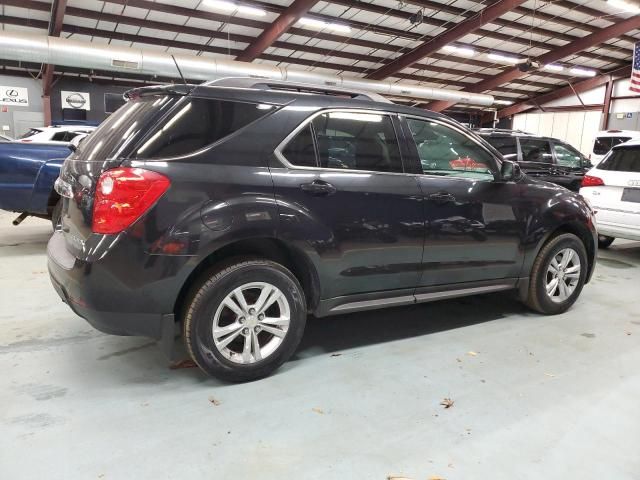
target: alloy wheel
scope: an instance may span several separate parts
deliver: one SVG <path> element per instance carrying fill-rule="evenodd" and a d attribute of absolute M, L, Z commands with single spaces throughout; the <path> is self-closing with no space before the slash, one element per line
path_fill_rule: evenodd
<path fill-rule="evenodd" d="M 551 260 L 547 270 L 545 288 L 548 296 L 554 303 L 561 303 L 567 300 L 573 293 L 579 284 L 581 271 L 581 265 L 579 256 L 577 252 L 571 248 L 564 248 L 557 253 Z"/>

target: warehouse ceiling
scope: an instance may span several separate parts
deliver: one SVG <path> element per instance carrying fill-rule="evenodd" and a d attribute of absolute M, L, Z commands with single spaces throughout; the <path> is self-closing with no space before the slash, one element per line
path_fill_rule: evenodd
<path fill-rule="evenodd" d="M 0 0 L 0 23 L 2 30 L 55 35 L 90 42 L 234 59 L 281 66 L 293 66 L 313 72 L 344 74 L 460 90 L 488 87 L 481 92 L 493 94 L 501 106 L 524 101 L 594 76 L 630 65 L 634 42 L 640 41 L 640 15 L 629 13 L 619 0 L 574 2 L 567 0 L 545 1 L 500 0 L 496 1 L 442 0 L 334 0 L 330 2 L 311 0 L 161 0 L 56 0 Z M 3 68 L 8 73 L 29 71 L 31 75 L 49 76 L 49 83 L 61 74 L 74 75 L 91 73 L 57 67 L 7 63 Z M 514 62 L 552 57 L 553 61 L 525 73 L 504 75 L 516 68 Z M 94 77 L 113 81 L 127 77 L 103 72 L 93 72 Z M 439 109 L 451 108 L 451 104 L 433 105 Z M 153 81 L 158 79 L 135 77 L 140 81 Z"/>

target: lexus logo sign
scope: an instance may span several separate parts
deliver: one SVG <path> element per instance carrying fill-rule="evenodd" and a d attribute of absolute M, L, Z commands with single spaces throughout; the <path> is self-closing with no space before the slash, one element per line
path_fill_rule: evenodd
<path fill-rule="evenodd" d="M 0 86 L 0 105 L 18 106 L 23 107 L 29 105 L 28 94 L 28 89 L 22 87 Z"/>

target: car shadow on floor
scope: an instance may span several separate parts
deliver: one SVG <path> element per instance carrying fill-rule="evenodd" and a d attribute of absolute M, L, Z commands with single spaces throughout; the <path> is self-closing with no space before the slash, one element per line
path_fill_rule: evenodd
<path fill-rule="evenodd" d="M 495 320 L 516 314 L 522 315 L 530 311 L 515 299 L 514 293 L 504 292 L 415 305 L 404 307 L 397 307 L 322 318 L 308 317 L 305 333 L 294 359 L 298 359 L 376 344 L 431 334 L 442 331 L 455 329 Z"/>

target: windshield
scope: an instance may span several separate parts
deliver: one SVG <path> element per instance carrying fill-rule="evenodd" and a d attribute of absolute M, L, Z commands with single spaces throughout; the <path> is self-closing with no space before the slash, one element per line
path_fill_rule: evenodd
<path fill-rule="evenodd" d="M 18 138 L 23 139 L 28 138 L 33 136 L 37 134 L 42 132 L 42 130 L 33 128 L 34 129 L 31 129 L 21 136 Z"/>
<path fill-rule="evenodd" d="M 597 155 L 604 155 L 607 153 L 615 146 L 630 140 L 630 137 L 614 136 L 609 137 L 597 137 L 594 144 L 593 153 Z"/>

